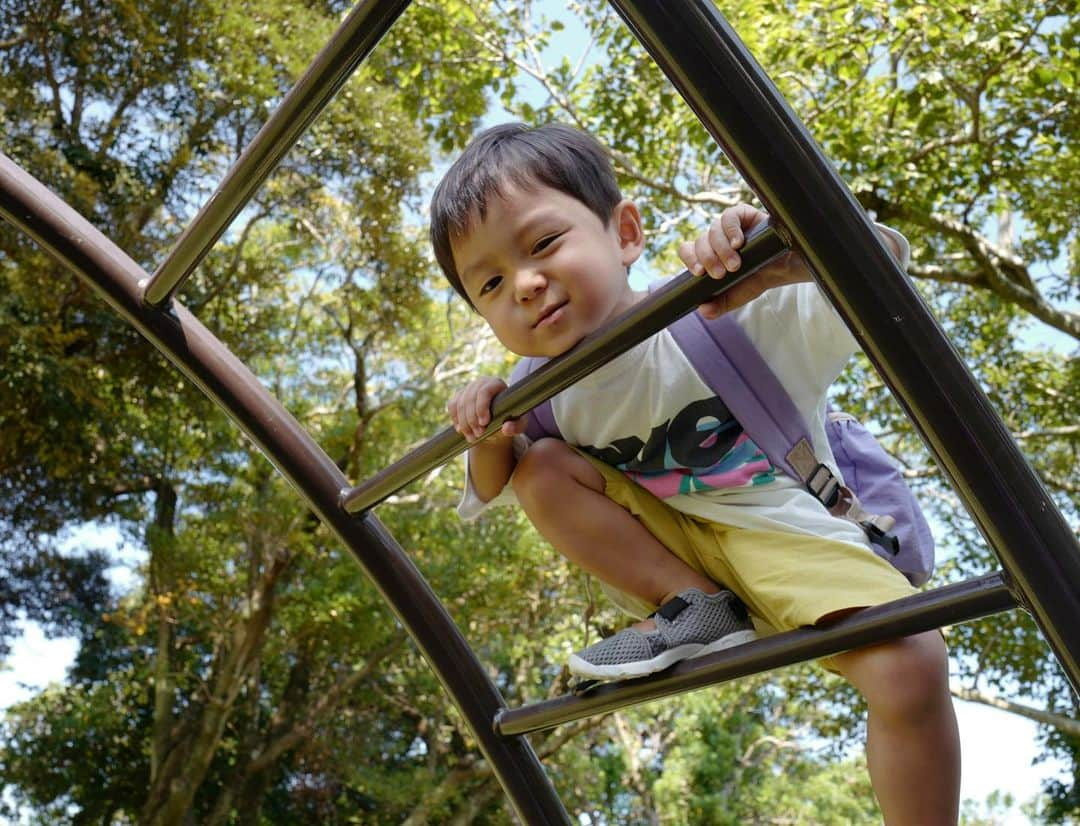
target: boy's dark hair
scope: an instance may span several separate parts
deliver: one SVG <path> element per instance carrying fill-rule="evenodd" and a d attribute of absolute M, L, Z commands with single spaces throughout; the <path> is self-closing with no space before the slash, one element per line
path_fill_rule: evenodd
<path fill-rule="evenodd" d="M 461 155 L 451 166 L 437 187 L 431 202 L 431 238 L 436 258 L 451 286 L 471 305 L 453 261 L 451 239 L 468 231 L 473 221 L 485 218 L 490 198 L 501 196 L 508 185 L 527 189 L 543 184 L 576 198 L 600 218 L 606 228 L 615 207 L 622 198 L 609 157 L 596 139 L 584 132 L 564 124 L 548 124 L 534 128 L 522 123 L 508 123 L 490 128 L 476 135 Z"/>

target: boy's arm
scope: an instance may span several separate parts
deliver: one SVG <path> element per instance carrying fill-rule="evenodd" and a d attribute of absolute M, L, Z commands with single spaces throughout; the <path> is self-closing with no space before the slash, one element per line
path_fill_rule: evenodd
<path fill-rule="evenodd" d="M 692 242 L 684 242 L 679 249 L 679 255 L 687 269 L 697 275 L 707 274 L 718 280 L 741 266 L 741 258 L 737 251 L 745 241 L 745 233 L 768 219 L 767 214 L 745 203 L 728 208 L 710 226 L 708 230 Z M 813 281 L 812 276 L 800 254 L 791 251 L 700 308 L 704 317 L 713 318 L 750 302 L 769 289 L 787 284 Z M 909 251 L 899 234 L 878 225 L 879 235 L 897 260 L 906 267 Z"/>
<path fill-rule="evenodd" d="M 469 450 L 468 472 L 472 486 L 478 498 L 485 503 L 490 501 L 500 494 L 508 482 L 516 465 L 516 459 L 513 452 L 513 437 L 505 437 L 500 433 L 474 445 Z"/>
<path fill-rule="evenodd" d="M 526 417 L 505 422 L 499 431 L 482 441 L 478 441 L 491 421 L 490 409 L 492 400 L 507 387 L 506 382 L 494 377 L 483 377 L 475 380 L 454 395 L 448 404 L 448 410 L 455 429 L 471 443 L 468 466 L 471 485 L 480 501 L 487 502 L 499 495 L 508 482 L 516 465 L 516 459 L 513 449 L 513 437 L 526 429 Z"/>

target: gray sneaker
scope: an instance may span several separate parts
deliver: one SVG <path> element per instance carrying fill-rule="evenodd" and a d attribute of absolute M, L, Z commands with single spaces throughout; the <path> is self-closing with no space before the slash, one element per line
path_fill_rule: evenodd
<path fill-rule="evenodd" d="M 756 637 L 745 607 L 733 593 L 726 590 L 714 595 L 707 595 L 697 589 L 687 589 L 663 605 L 651 616 L 657 629 L 649 631 L 627 628 L 571 656 L 569 660 L 571 674 L 597 680 L 609 680 L 642 676 L 662 670 L 681 660 L 697 657 L 748 642 Z"/>

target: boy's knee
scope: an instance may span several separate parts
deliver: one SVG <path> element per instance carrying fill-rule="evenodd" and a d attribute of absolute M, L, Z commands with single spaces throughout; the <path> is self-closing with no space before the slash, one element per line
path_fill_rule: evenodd
<path fill-rule="evenodd" d="M 842 655 L 847 661 L 843 670 L 854 685 L 863 693 L 871 707 L 907 718 L 918 716 L 941 703 L 949 697 L 947 649 L 940 632 L 931 631 Z"/>
<path fill-rule="evenodd" d="M 582 484 L 601 492 L 604 487 L 603 477 L 590 463 L 563 441 L 552 438 L 543 438 L 533 443 L 518 460 L 510 481 L 514 491 L 522 505 L 528 510 L 531 505 L 541 504 L 546 501 L 566 501 L 567 485 Z"/>

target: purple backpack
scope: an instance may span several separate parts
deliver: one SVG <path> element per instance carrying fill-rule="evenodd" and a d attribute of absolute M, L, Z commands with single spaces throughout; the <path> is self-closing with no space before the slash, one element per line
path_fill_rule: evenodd
<path fill-rule="evenodd" d="M 857 523 L 864 529 L 876 553 L 902 572 L 914 586 L 925 584 L 934 567 L 934 541 L 918 503 L 893 462 L 871 433 L 850 415 L 831 411 L 826 422 L 826 433 L 844 484 L 813 453 L 809 431 L 790 397 L 740 326 L 726 315 L 708 321 L 696 311 L 677 320 L 667 328 L 706 384 L 719 396 L 746 432 L 773 464 L 804 483 L 808 490 L 833 514 Z M 527 435 L 534 440 L 546 436 L 562 437 L 548 400 L 529 413 Z M 514 369 L 512 384 L 540 366 L 547 359 L 523 358 Z"/>

